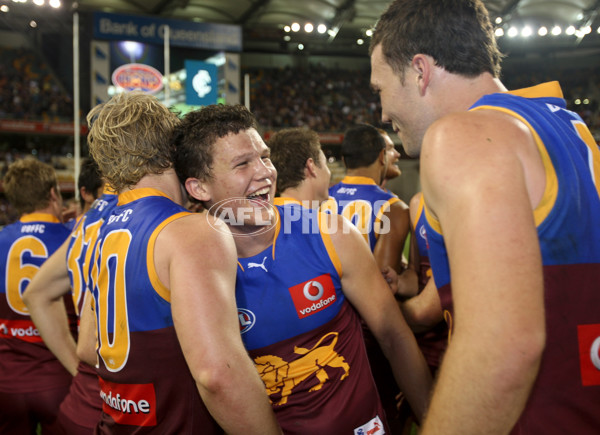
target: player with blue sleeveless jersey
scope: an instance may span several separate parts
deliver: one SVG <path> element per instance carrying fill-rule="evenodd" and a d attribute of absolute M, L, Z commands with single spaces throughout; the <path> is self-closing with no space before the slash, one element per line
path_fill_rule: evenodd
<path fill-rule="evenodd" d="M 381 96 L 383 122 L 390 122 L 398 133 L 408 154 L 420 157 L 430 262 L 451 333 L 422 434 L 514 433 L 519 434 L 560 433 L 595 434 L 600 426 L 600 385 L 598 347 L 600 340 L 600 294 L 597 290 L 600 279 L 600 149 L 580 117 L 567 109 L 558 83 L 551 82 L 511 92 L 499 81 L 501 54 L 498 49 L 489 15 L 481 1 L 395 0 L 377 23 L 371 45 L 371 85 Z"/>
<path fill-rule="evenodd" d="M 21 215 L 18 221 L 5 227 L 0 233 L 0 274 L 2 281 L 0 288 L 0 433 L 35 433 L 37 425 L 41 424 L 44 433 L 50 433 L 61 402 L 67 393 L 73 377 L 60 363 L 44 343 L 23 299 L 24 290 L 46 260 L 69 237 L 69 230 L 62 222 L 62 201 L 55 172 L 51 166 L 34 159 L 18 160 L 11 165 L 3 181 L 4 190 L 10 202 Z M 60 298 L 57 303 L 62 311 L 69 314 L 71 324 L 65 319 L 65 329 L 69 335 L 75 332 L 74 312 L 71 298 Z"/>
<path fill-rule="evenodd" d="M 363 317 L 380 342 L 394 369 L 394 374 L 418 416 L 422 416 L 426 407 L 431 379 L 425 362 L 366 244 L 354 226 L 341 216 L 307 208 L 293 198 L 280 198 L 273 207 L 277 173 L 269 158 L 269 150 L 256 130 L 256 120 L 244 106 L 209 106 L 187 114 L 178 130 L 176 168 L 190 195 L 203 202 L 209 213 L 225 221 L 234 235 L 238 254 L 236 296 L 242 337 L 262 379 L 284 433 L 376 433 L 388 429 L 366 355 L 359 316 Z M 314 177 L 316 183 L 320 185 L 320 177 Z"/>
<path fill-rule="evenodd" d="M 76 353 L 76 342 L 65 328 L 64 315 L 56 306 L 57 301 L 65 294 L 71 294 L 78 316 L 82 311 L 84 303 L 86 293 L 92 249 L 98 237 L 100 228 L 117 203 L 117 194 L 106 186 L 102 195 L 92 203 L 88 211 L 79 218 L 71 235 L 55 253 L 51 256 L 28 286 L 24 295 L 24 300 L 31 313 L 31 315 L 47 345 L 74 377 L 69 392 L 61 404 L 56 424 L 66 433 L 76 435 L 90 433 L 96 426 L 100 418 L 102 407 L 97 373 L 94 367 L 80 360 Z"/>
<path fill-rule="evenodd" d="M 87 356 L 88 345 L 77 352 L 89 363 L 98 365 L 103 412 L 95 433 L 183 433 L 198 434 L 229 433 L 276 434 L 280 432 L 263 387 L 241 341 L 236 313 L 234 287 L 236 260 L 233 239 L 225 225 L 207 220 L 203 214 L 190 212 L 183 207 L 183 190 L 172 166 L 172 132 L 180 120 L 154 97 L 140 92 L 119 94 L 90 112 L 88 119 L 98 116 L 90 130 L 90 151 L 106 180 L 118 193 L 118 203 L 101 227 L 89 262 L 90 283 L 96 327 L 89 337 L 79 337 L 97 349 Z M 89 331 L 89 307 L 84 307 L 80 328 Z"/>
<path fill-rule="evenodd" d="M 347 169 L 347 174 L 340 182 L 329 188 L 330 201 L 322 207 L 341 214 L 348 219 L 358 228 L 373 253 L 380 268 L 391 267 L 399 273 L 403 271 L 402 256 L 403 247 L 410 230 L 410 224 L 408 206 L 395 195 L 382 189 L 380 185 L 384 180 L 390 163 L 388 149 L 394 147 L 393 143 L 387 143 L 382 135 L 375 127 L 365 124 L 350 128 L 345 133 L 341 148 L 342 156 Z"/>

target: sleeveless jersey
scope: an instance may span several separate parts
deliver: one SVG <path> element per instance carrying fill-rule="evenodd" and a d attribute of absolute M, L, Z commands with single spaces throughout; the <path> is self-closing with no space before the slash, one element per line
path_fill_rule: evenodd
<path fill-rule="evenodd" d="M 388 211 L 393 203 L 401 201 L 397 196 L 382 189 L 370 178 L 358 176 L 346 176 L 341 182 L 329 188 L 330 200 L 323 205 L 322 210 L 328 209 L 349 219 L 359 230 L 373 252 L 380 233 L 385 230 L 386 224 L 381 216 Z"/>
<path fill-rule="evenodd" d="M 159 281 L 154 265 L 154 243 L 160 231 L 169 223 L 190 213 L 159 191 L 151 188 L 139 188 L 120 194 L 117 205 L 100 230 L 100 235 L 94 249 L 90 273 L 90 285 L 94 298 L 97 325 L 99 374 L 103 413 L 96 431 L 100 433 L 161 433 L 211 434 L 223 432 L 210 415 L 202 401 L 181 349 L 174 329 L 170 301 L 170 291 Z"/>
<path fill-rule="evenodd" d="M 430 330 L 422 333 L 416 333 L 415 336 L 421 350 L 432 372 L 436 372 L 441 363 L 442 356 L 447 346 L 448 326 L 443 320 Z M 417 213 L 416 220 L 413 224 L 413 228 L 419 254 L 420 262 L 417 266 L 419 281 L 419 292 L 421 292 L 432 276 L 431 266 L 429 260 L 429 251 L 427 237 L 427 232 L 425 226 L 424 199 L 422 194 L 420 198 Z"/>
<path fill-rule="evenodd" d="M 22 299 L 22 294 L 33 277 L 42 265 L 55 250 L 59 248 L 69 235 L 69 230 L 55 216 L 44 213 L 31 213 L 21 217 L 19 221 L 5 227 L 0 233 L 0 276 L 2 280 L 0 284 L 0 390 L 5 392 L 20 393 L 43 391 L 69 385 L 72 377 L 42 341 L 39 332 L 31 320 L 29 312 Z M 74 310 L 70 297 L 64 297 L 70 319 L 71 329 L 75 332 Z"/>
<path fill-rule="evenodd" d="M 67 254 L 67 263 L 72 290 L 73 301 L 78 313 L 81 311 L 89 273 L 89 266 L 93 247 L 99 235 L 99 230 L 104 221 L 111 213 L 117 202 L 117 195 L 105 190 L 102 196 L 95 200 L 91 207 L 77 222 L 70 238 Z M 60 412 L 67 415 L 69 419 L 81 426 L 88 427 L 95 427 L 101 416 L 102 406 L 98 376 L 95 369 L 84 362 L 79 362 L 78 371 L 73 380 L 69 392 L 61 404 Z"/>
<path fill-rule="evenodd" d="M 547 340 L 540 371 L 525 409 L 512 432 L 518 434 L 559 433 L 596 434 L 600 425 L 598 406 L 600 398 L 600 294 L 598 287 L 600 280 L 600 152 L 591 134 L 578 115 L 567 110 L 559 84 L 552 82 L 513 92 L 488 95 L 479 100 L 470 110 L 497 110 L 511 115 L 524 122 L 533 134 L 544 164 L 546 173 L 546 187 L 542 200 L 533 212 L 537 228 L 544 270 L 546 329 Z M 430 246 L 430 258 L 444 308 L 448 311 L 447 318 L 451 320 L 452 308 L 449 265 L 440 224 L 427 213 L 427 233 Z"/>
<path fill-rule="evenodd" d="M 429 258 L 429 250 L 425 225 L 424 202 L 423 194 L 420 198 L 416 217 L 416 221 L 412 223 L 420 261 L 417 267 L 419 282 L 419 290 L 422 290 L 432 276 Z"/>
<path fill-rule="evenodd" d="M 242 338 L 265 385 L 280 425 L 286 434 L 316 433 L 343 434 L 365 433 L 376 428 L 383 431 L 387 426 L 368 363 L 358 316 L 344 296 L 341 286 L 341 265 L 328 234 L 320 231 L 319 226 L 324 214 L 289 202 L 285 206 L 275 206 L 279 219 L 273 245 L 253 257 L 239 259 L 236 293 Z"/>

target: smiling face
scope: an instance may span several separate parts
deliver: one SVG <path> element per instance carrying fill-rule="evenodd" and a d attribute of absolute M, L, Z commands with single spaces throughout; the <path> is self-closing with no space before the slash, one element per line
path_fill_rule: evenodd
<path fill-rule="evenodd" d="M 417 84 L 418 77 L 416 71 L 409 67 L 405 68 L 405 76 L 403 82 L 398 74 L 394 72 L 383 55 L 381 45 L 374 47 L 371 58 L 371 87 L 380 97 L 382 109 L 382 123 L 391 123 L 394 130 L 401 140 L 404 148 L 408 155 L 415 157 L 419 155 L 423 136 L 428 125 L 428 119 L 425 112 Z"/>
<path fill-rule="evenodd" d="M 272 204 L 275 193 L 277 173 L 269 157 L 270 151 L 256 130 L 252 128 L 235 134 L 231 133 L 216 140 L 212 147 L 213 163 L 210 176 L 207 180 L 199 182 L 200 190 L 195 190 L 189 186 L 189 178 L 186 186 L 191 195 L 205 202 L 205 207 L 209 208 L 217 203 L 221 204 L 227 218 L 225 222 L 229 224 L 231 231 L 241 233 L 257 226 L 271 225 L 274 219 Z"/>
<path fill-rule="evenodd" d="M 392 140 L 387 133 L 382 133 L 382 137 L 383 137 L 386 144 L 385 153 L 386 151 L 387 163 L 386 171 L 383 179 L 392 179 L 397 177 L 402 174 L 397 165 L 398 159 L 399 161 L 400 153 L 396 149 L 394 144 Z"/>

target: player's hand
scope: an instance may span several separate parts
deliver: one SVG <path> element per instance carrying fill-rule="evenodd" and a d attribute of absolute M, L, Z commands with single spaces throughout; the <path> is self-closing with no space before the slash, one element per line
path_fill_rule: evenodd
<path fill-rule="evenodd" d="M 396 271 L 392 268 L 389 266 L 385 266 L 382 270 L 382 274 L 384 278 L 388 284 L 393 295 L 395 295 L 398 291 L 398 275 Z"/>

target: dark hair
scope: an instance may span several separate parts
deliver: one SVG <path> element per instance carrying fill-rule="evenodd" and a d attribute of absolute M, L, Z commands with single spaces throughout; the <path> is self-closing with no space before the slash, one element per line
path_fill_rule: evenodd
<path fill-rule="evenodd" d="M 98 189 L 102 187 L 104 183 L 97 164 L 92 158 L 85 158 L 82 163 L 78 180 L 78 188 L 80 189 L 83 187 L 85 191 L 91 194 L 96 200 Z M 84 198 L 81 195 L 79 199 L 81 208 L 83 209 L 85 204 Z"/>
<path fill-rule="evenodd" d="M 451 73 L 472 77 L 488 71 L 495 77 L 499 77 L 501 69 L 500 63 L 502 56 L 497 46 L 492 25 L 486 8 L 481 0 L 395 0 L 382 15 L 376 25 L 370 46 L 370 54 L 377 45 L 381 44 L 383 55 L 390 67 L 404 79 L 404 70 L 415 55 L 420 53 L 431 56 L 439 66 Z"/>
<path fill-rule="evenodd" d="M 367 124 L 362 124 L 351 128 L 346 131 L 341 146 L 341 153 L 345 164 L 348 169 L 354 169 L 368 166 L 375 162 L 382 150 L 386 148 L 385 140 L 379 132 L 377 128 Z"/>
<path fill-rule="evenodd" d="M 213 161 L 213 146 L 217 140 L 230 134 L 235 134 L 253 128 L 258 128 L 255 119 L 251 112 L 244 105 L 210 105 L 201 109 L 187 113 L 181 123 L 174 131 L 173 142 L 175 146 L 175 154 L 173 159 L 176 171 L 181 182 L 185 183 L 186 179 L 192 177 L 204 180 L 210 178 Z"/>
<path fill-rule="evenodd" d="M 317 133 L 307 128 L 298 127 L 281 130 L 274 134 L 267 143 L 271 151 L 271 160 L 276 169 L 278 174 L 277 181 L 277 192 L 280 193 L 289 188 L 296 188 L 305 178 L 304 170 L 308 159 L 311 157 L 317 166 L 321 168 L 320 159 L 321 145 Z"/>

